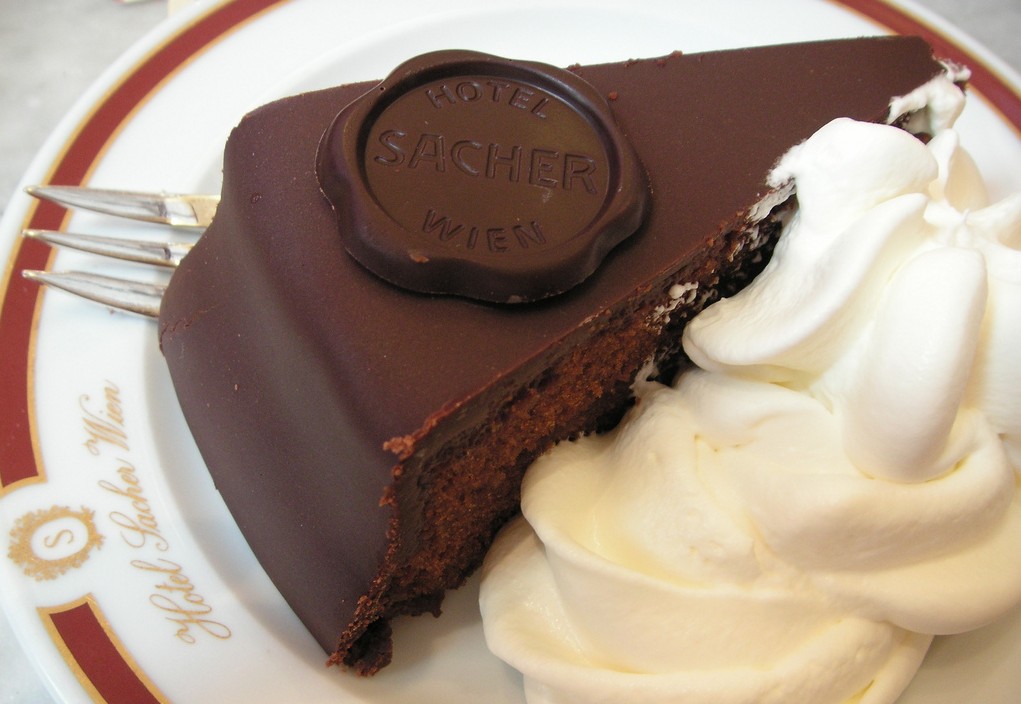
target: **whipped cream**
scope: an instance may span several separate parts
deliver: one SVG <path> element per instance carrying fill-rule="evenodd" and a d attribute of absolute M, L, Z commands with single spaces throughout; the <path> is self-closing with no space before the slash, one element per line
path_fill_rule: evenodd
<path fill-rule="evenodd" d="M 644 381 L 636 384 L 637 406 L 614 432 L 560 445 L 530 468 L 523 487 L 522 516 L 501 533 L 484 566 L 481 608 L 491 650 L 523 673 L 529 704 L 624 702 L 874 704 L 894 701 L 912 679 L 934 634 L 958 633 L 985 625 L 1021 601 L 1021 364 L 1021 194 L 990 204 L 977 170 L 950 124 L 960 110 L 941 102 L 928 145 L 895 127 L 836 120 L 784 156 L 769 179 L 775 188 L 795 185 L 798 204 L 765 271 L 742 293 L 712 305 L 686 327 L 683 346 L 697 366 L 670 387 Z"/>

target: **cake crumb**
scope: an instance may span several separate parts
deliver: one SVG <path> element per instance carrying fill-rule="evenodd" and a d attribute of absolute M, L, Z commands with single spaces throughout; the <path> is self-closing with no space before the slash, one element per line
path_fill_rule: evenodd
<path fill-rule="evenodd" d="M 397 455 L 402 460 L 410 456 L 413 450 L 415 442 L 414 436 L 410 435 L 405 435 L 392 438 L 383 443 L 383 449 Z"/>
<path fill-rule="evenodd" d="M 683 52 L 679 50 L 674 50 L 669 54 L 656 60 L 656 65 L 660 67 L 664 67 L 669 60 L 683 55 Z"/>

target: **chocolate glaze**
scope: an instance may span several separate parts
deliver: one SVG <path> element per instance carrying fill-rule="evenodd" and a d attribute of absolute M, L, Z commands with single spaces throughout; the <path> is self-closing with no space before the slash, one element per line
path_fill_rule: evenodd
<path fill-rule="evenodd" d="M 371 672 L 386 660 L 386 617 L 431 608 L 437 584 L 416 593 L 411 577 L 392 578 L 392 572 L 413 559 L 429 528 L 420 512 L 436 457 L 449 459 L 473 451 L 461 447 L 498 414 L 518 388 L 539 389 L 551 364 L 574 364 L 608 337 L 605 332 L 647 301 L 669 302 L 662 285 L 687 278 L 694 263 L 704 284 L 726 274 L 728 253 L 716 233 L 740 226 L 746 210 L 765 195 L 764 177 L 780 155 L 834 117 L 883 120 L 891 97 L 905 94 L 941 71 L 924 42 L 910 38 L 881 38 L 719 52 L 577 68 L 576 73 L 610 101 L 611 110 L 647 172 L 654 202 L 642 228 L 610 253 L 593 276 L 566 293 L 543 302 L 500 307 L 451 296 L 417 294 L 379 279 L 351 257 L 337 233 L 337 216 L 319 190 L 315 172 L 318 141 L 343 108 L 376 84 L 349 85 L 285 99 L 253 111 L 238 126 L 226 145 L 222 200 L 215 221 L 173 276 L 161 311 L 160 340 L 185 416 L 219 490 L 264 568 L 315 638 L 329 651 L 344 633 L 338 660 Z M 626 388 L 592 400 L 597 409 L 585 423 L 609 416 L 625 402 Z M 675 329 L 653 343 L 676 355 Z M 523 448 L 518 464 L 527 463 L 544 445 Z M 470 565 L 457 565 L 446 586 L 454 586 Z M 507 498 L 490 519 L 497 526 L 507 512 Z M 514 446 L 517 437 L 497 437 L 490 445 Z M 479 535 L 476 562 L 490 537 Z"/>

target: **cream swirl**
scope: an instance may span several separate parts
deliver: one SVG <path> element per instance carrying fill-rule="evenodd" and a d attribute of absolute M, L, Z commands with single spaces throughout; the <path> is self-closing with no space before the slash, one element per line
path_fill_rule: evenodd
<path fill-rule="evenodd" d="M 765 272 L 740 294 L 711 306 L 687 326 L 683 344 L 696 366 L 671 387 L 641 383 L 636 408 L 614 433 L 561 445 L 530 468 L 523 487 L 522 518 L 505 530 L 487 558 L 481 601 L 486 637 L 492 651 L 524 673 L 529 704 L 561 702 L 891 703 L 911 680 L 933 636 L 979 628 L 1021 601 L 1021 368 L 1012 357 L 1021 344 L 1021 194 L 990 205 L 974 165 L 949 127 L 926 144 L 897 128 L 838 119 L 785 156 L 772 175 L 773 186 L 794 182 L 799 203 Z"/>

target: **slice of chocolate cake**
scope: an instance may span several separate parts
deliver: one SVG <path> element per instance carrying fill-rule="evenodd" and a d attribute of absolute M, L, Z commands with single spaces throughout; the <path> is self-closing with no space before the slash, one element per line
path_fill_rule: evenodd
<path fill-rule="evenodd" d="M 764 178 L 781 155 L 832 119 L 885 120 L 893 97 L 906 95 L 945 71 L 924 42 L 913 38 L 871 38 L 708 53 L 560 70 L 473 54 L 443 53 L 412 61 L 383 82 L 344 86 L 285 99 L 255 110 L 238 125 L 226 146 L 222 198 L 215 221 L 174 275 L 162 307 L 159 338 L 184 412 L 213 478 L 254 552 L 287 601 L 336 662 L 368 675 L 388 663 L 391 652 L 389 618 L 438 610 L 444 590 L 456 587 L 479 564 L 495 532 L 518 508 L 519 481 L 528 464 L 557 441 L 613 425 L 630 402 L 632 382 L 641 370 L 670 376 L 680 363 L 680 329 L 702 306 L 743 286 L 764 264 L 791 194 L 768 192 Z"/>

